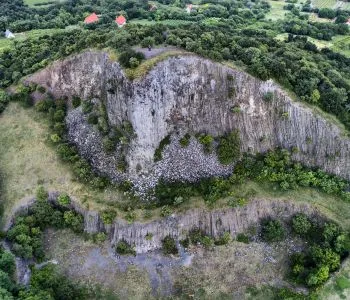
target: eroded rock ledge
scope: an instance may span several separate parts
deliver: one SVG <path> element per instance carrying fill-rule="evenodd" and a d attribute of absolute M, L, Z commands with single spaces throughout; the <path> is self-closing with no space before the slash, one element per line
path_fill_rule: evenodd
<path fill-rule="evenodd" d="M 193 209 L 181 214 L 174 214 L 168 217 L 157 220 L 144 223 L 139 222 L 129 223 L 121 219 L 117 219 L 111 224 L 104 224 L 100 215 L 98 212 L 85 209 L 74 200 L 70 204 L 71 208 L 83 215 L 84 219 L 84 232 L 91 233 L 106 232 L 112 244 L 116 244 L 119 240 L 125 240 L 131 245 L 135 247 L 136 253 L 143 253 L 161 248 L 163 239 L 169 235 L 179 241 L 187 237 L 188 232 L 196 228 L 200 229 L 207 234 L 215 238 L 219 237 L 225 232 L 229 232 L 234 239 L 238 234 L 245 232 L 249 227 L 258 225 L 262 219 L 270 217 L 279 219 L 282 221 L 287 221 L 295 214 L 301 212 L 313 217 L 321 218 L 322 216 L 318 209 L 310 205 L 287 201 L 279 200 L 273 200 L 255 199 L 250 201 L 245 205 L 241 207 L 211 210 L 207 209 Z M 36 199 L 32 199 L 28 204 L 17 209 L 13 216 L 13 220 L 18 214 L 26 214 Z M 50 192 L 49 197 L 49 201 L 57 205 L 58 192 Z M 12 220 L 6 225 L 6 230 L 12 226 Z M 152 239 L 147 238 L 146 235 L 152 236 Z"/>
<path fill-rule="evenodd" d="M 245 73 L 196 56 L 182 56 L 169 58 L 159 63 L 142 79 L 131 81 L 127 79 L 118 63 L 110 61 L 107 53 L 88 51 L 56 63 L 30 77 L 29 80 L 44 86 L 56 97 L 77 95 L 84 99 L 93 99 L 106 107 L 108 122 L 112 125 L 119 125 L 126 120 L 130 121 L 137 135 L 132 140 L 126 156 L 128 168 L 124 174 L 116 169 L 117 152 L 108 155 L 103 151 L 101 136 L 97 130 L 87 123 L 80 109 L 70 109 L 67 118 L 70 140 L 76 143 L 81 153 L 92 162 L 97 171 L 108 176 L 116 181 L 127 179 L 137 182 L 141 189 L 154 186 L 159 178 L 174 180 L 195 180 L 203 176 L 228 175 L 234 166 L 221 166 L 215 155 L 205 155 L 201 150 L 201 146 L 193 137 L 189 148 L 180 148 L 178 140 L 186 131 L 193 134 L 203 132 L 216 136 L 229 132 L 235 129 L 239 130 L 241 141 L 241 151 L 254 153 L 263 152 L 276 147 L 294 149 L 292 158 L 310 167 L 319 167 L 328 172 L 350 179 L 349 138 L 343 137 L 340 129 L 301 104 L 293 101 L 282 89 L 271 81 L 264 82 Z M 162 161 L 154 163 L 154 153 L 160 142 L 170 133 L 172 142 L 165 150 Z M 273 93 L 273 101 L 265 101 L 264 96 L 268 92 Z"/>

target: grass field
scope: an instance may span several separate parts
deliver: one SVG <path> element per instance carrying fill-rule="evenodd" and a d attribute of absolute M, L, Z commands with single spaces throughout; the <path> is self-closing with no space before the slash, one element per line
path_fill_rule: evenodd
<path fill-rule="evenodd" d="M 38 7 L 49 6 L 53 3 L 58 2 L 64 2 L 67 0 L 24 0 L 24 4 L 25 4 L 31 7 Z"/>
<path fill-rule="evenodd" d="M 271 6 L 270 12 L 267 14 L 266 15 L 266 19 L 270 19 L 273 21 L 280 19 L 283 19 L 288 11 L 283 9 L 283 8 L 286 4 L 286 2 L 282 0 L 275 1 L 273 0 L 268 0 L 268 2 Z"/>
<path fill-rule="evenodd" d="M 122 199 L 119 192 L 114 189 L 109 189 L 100 192 L 92 190 L 85 186 L 73 180 L 69 167 L 62 164 L 58 158 L 54 149 L 47 144 L 47 125 L 33 109 L 25 109 L 16 103 L 11 103 L 2 115 L 0 115 L 0 171 L 4 181 L 3 186 L 2 195 L 5 201 L 5 216 L 9 216 L 13 207 L 20 205 L 26 202 L 28 198 L 34 195 L 39 184 L 44 185 L 47 189 L 69 193 L 78 201 L 88 207 L 93 208 L 102 208 L 110 202 L 116 202 Z"/>
<path fill-rule="evenodd" d="M 159 21 L 150 21 L 146 19 L 137 20 L 135 19 L 136 20 L 132 20 L 128 23 L 134 24 L 147 25 L 162 24 L 172 26 L 184 25 L 194 23 L 193 21 L 181 20 L 175 20 L 171 19 Z"/>
<path fill-rule="evenodd" d="M 315 7 L 320 8 L 332 8 L 336 6 L 337 2 L 337 0 L 312 0 L 312 3 Z"/>

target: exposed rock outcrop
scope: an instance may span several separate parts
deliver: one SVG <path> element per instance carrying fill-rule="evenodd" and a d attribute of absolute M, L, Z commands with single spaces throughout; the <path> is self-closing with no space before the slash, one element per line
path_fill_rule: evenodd
<path fill-rule="evenodd" d="M 275 147 L 288 148 L 296 147 L 292 158 L 308 166 L 319 167 L 328 172 L 350 179 L 350 168 L 349 139 L 343 136 L 340 129 L 301 104 L 294 101 L 277 85 L 270 81 L 263 82 L 245 73 L 205 59 L 194 56 L 171 57 L 159 63 L 142 79 L 131 81 L 127 79 L 118 63 L 111 61 L 106 53 L 89 51 L 58 62 L 27 79 L 45 86 L 57 97 L 78 95 L 84 99 L 96 99 L 105 105 L 108 116 L 108 120 L 111 125 L 119 125 L 126 120 L 131 122 L 136 134 L 129 147 L 126 157 L 129 166 L 126 175 L 116 171 L 116 153 L 108 155 L 104 153 L 99 132 L 86 122 L 80 109 L 70 110 L 67 119 L 70 139 L 78 145 L 80 150 L 93 164 L 98 171 L 118 181 L 127 177 L 134 181 L 139 181 L 139 185 L 153 186 L 160 177 L 168 179 L 195 180 L 202 176 L 227 175 L 232 171 L 232 166 L 221 166 L 214 155 L 204 155 L 201 150 L 201 145 L 193 138 L 189 149 L 179 147 L 178 138 L 186 132 L 194 133 L 203 132 L 217 136 L 238 128 L 241 139 L 241 151 L 254 153 L 263 152 Z M 163 161 L 154 164 L 154 151 L 168 134 L 172 134 L 172 144 L 166 147 Z M 271 101 L 263 100 L 268 91 L 274 95 Z"/>

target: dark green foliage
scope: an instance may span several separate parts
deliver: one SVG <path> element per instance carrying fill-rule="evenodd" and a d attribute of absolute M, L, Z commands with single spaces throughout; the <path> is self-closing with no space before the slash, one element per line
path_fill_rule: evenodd
<path fill-rule="evenodd" d="M 154 161 L 156 162 L 161 160 L 162 158 L 162 153 L 165 147 L 170 144 L 171 140 L 170 139 L 170 135 L 168 135 L 161 141 L 158 147 L 155 151 L 154 156 Z"/>
<path fill-rule="evenodd" d="M 311 228 L 312 225 L 308 218 L 305 214 L 301 213 L 299 213 L 292 218 L 292 228 L 295 233 L 302 236 L 306 236 L 309 232 Z"/>
<path fill-rule="evenodd" d="M 267 102 L 271 102 L 272 101 L 274 96 L 273 92 L 269 92 L 271 91 L 267 92 L 266 92 L 263 97 L 263 100 Z"/>
<path fill-rule="evenodd" d="M 87 122 L 88 120 L 88 123 L 92 125 L 96 125 L 98 122 L 98 116 L 96 114 L 92 113 L 88 116 Z"/>
<path fill-rule="evenodd" d="M 37 298 L 40 299 L 65 299 L 69 300 L 78 299 L 86 299 L 87 295 L 87 290 L 83 289 L 79 284 L 74 283 L 67 277 L 58 273 L 58 271 L 54 265 L 49 264 L 38 270 L 34 268 L 33 271 L 30 282 L 30 291 L 25 291 L 24 295 L 28 296 L 32 294 L 47 295 L 43 298 Z M 26 299 L 35 299 L 33 298 L 23 298 Z"/>
<path fill-rule="evenodd" d="M 186 133 L 179 141 L 181 146 L 183 147 L 187 147 L 189 145 L 191 136 L 189 135 L 191 134 Z"/>
<path fill-rule="evenodd" d="M 101 217 L 104 224 L 112 224 L 114 220 L 116 217 L 117 213 L 113 210 L 106 210 L 101 213 Z"/>
<path fill-rule="evenodd" d="M 248 244 L 249 242 L 249 237 L 246 235 L 242 233 L 241 233 L 237 235 L 236 240 L 239 242 Z"/>
<path fill-rule="evenodd" d="M 239 132 L 236 130 L 230 133 L 219 138 L 219 144 L 217 148 L 217 152 L 218 158 L 220 162 L 221 163 L 226 165 L 234 162 L 238 160 L 240 156 L 240 139 Z"/>
<path fill-rule="evenodd" d="M 175 255 L 178 254 L 178 251 L 175 240 L 174 238 L 170 236 L 166 236 L 162 241 L 162 250 L 165 255 L 169 255 L 171 254 Z"/>
<path fill-rule="evenodd" d="M 76 108 L 80 106 L 81 105 L 81 101 L 80 97 L 76 96 L 73 96 L 72 99 L 72 104 L 73 108 Z"/>
<path fill-rule="evenodd" d="M 46 88 L 42 86 L 38 85 L 37 87 L 37 91 L 42 94 L 44 94 L 46 92 Z"/>
<path fill-rule="evenodd" d="M 217 245 L 225 245 L 229 244 L 232 239 L 231 234 L 228 232 L 224 232 L 221 236 L 215 239 L 214 244 Z"/>
<path fill-rule="evenodd" d="M 292 226 L 293 230 L 301 234 L 301 236 L 307 240 L 306 247 L 302 253 L 293 254 L 291 257 L 291 278 L 297 282 L 310 287 L 316 287 L 322 285 L 328 278 L 331 272 L 337 271 L 340 266 L 341 261 L 349 254 L 350 246 L 348 234 L 345 234 L 337 224 L 330 222 L 322 222 L 310 219 L 301 214 L 299 214 L 292 218 Z M 341 244 L 336 244 L 338 240 Z"/>
<path fill-rule="evenodd" d="M 39 186 L 36 192 L 36 199 L 39 201 L 46 201 L 48 198 L 48 193 L 43 186 Z"/>
<path fill-rule="evenodd" d="M 115 247 L 116 252 L 121 255 L 136 255 L 136 253 L 132 246 L 129 244 L 124 240 L 119 240 Z"/>
<path fill-rule="evenodd" d="M 63 215 L 65 225 L 70 228 L 75 232 L 78 233 L 82 233 L 84 228 L 84 221 L 83 216 L 71 210 L 69 211 L 65 211 Z"/>
<path fill-rule="evenodd" d="M 213 145 L 214 139 L 211 135 L 207 135 L 203 134 L 198 136 L 198 140 L 203 146 L 204 152 L 207 153 L 211 153 L 213 149 Z"/>
<path fill-rule="evenodd" d="M 94 103 L 90 100 L 87 100 L 82 102 L 82 111 L 84 114 L 88 114 L 91 113 L 94 107 Z"/>
<path fill-rule="evenodd" d="M 63 193 L 59 195 L 57 199 L 58 204 L 62 206 L 68 206 L 71 202 L 71 200 L 68 194 L 64 193 Z"/>
<path fill-rule="evenodd" d="M 132 64 L 133 59 L 137 61 L 139 63 L 145 58 L 143 53 L 134 51 L 135 50 L 129 49 L 128 50 L 121 53 L 118 59 L 119 62 L 123 67 L 128 68 L 134 67 L 136 66 Z"/>
<path fill-rule="evenodd" d="M 279 220 L 268 219 L 262 221 L 261 235 L 264 240 L 268 242 L 275 242 L 283 240 L 285 237 L 285 231 L 282 224 Z"/>
<path fill-rule="evenodd" d="M 30 207 L 28 215 L 24 216 L 20 216 L 16 218 L 14 224 L 6 234 L 7 239 L 12 242 L 12 246 L 14 253 L 25 258 L 35 258 L 38 260 L 42 260 L 44 256 L 42 236 L 43 234 L 43 230 L 48 227 L 61 228 L 65 227 L 70 228 L 77 233 L 81 233 L 83 229 L 83 217 L 79 214 L 64 207 L 57 208 L 47 201 L 47 193 L 41 187 L 37 191 L 39 196 L 36 202 Z M 67 203 L 68 196 L 62 193 L 59 198 L 62 198 L 61 202 Z M 0 270 L 1 268 L 1 254 L 0 256 Z"/>

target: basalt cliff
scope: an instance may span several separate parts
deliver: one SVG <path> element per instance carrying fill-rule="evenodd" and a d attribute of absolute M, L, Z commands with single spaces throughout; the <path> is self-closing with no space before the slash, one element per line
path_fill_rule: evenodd
<path fill-rule="evenodd" d="M 90 99 L 96 104 L 104 106 L 109 126 L 119 126 L 126 121 L 131 122 L 134 133 L 126 152 L 127 169 L 123 172 L 117 170 L 116 166 L 120 152 L 106 153 L 103 148 L 101 135 L 95 126 L 88 124 L 86 115 L 82 113 L 81 107 L 76 108 L 70 107 L 66 120 L 70 140 L 77 145 L 81 154 L 89 160 L 97 171 L 108 176 L 116 181 L 126 179 L 138 182 L 139 186 L 154 186 L 159 178 L 174 180 L 195 180 L 201 177 L 227 175 L 233 170 L 233 165 L 224 166 L 220 164 L 215 154 L 204 154 L 202 147 L 193 136 L 198 133 L 206 133 L 215 137 L 237 129 L 241 140 L 241 151 L 255 153 L 264 152 L 275 147 L 294 149 L 292 158 L 310 167 L 317 167 L 350 180 L 350 168 L 349 139 L 343 135 L 341 129 L 303 105 L 291 99 L 288 94 L 272 81 L 261 81 L 244 72 L 192 55 L 171 57 L 158 63 L 141 79 L 129 80 L 118 63 L 111 61 L 107 53 L 88 51 L 57 62 L 27 79 L 42 85 L 56 97 L 77 95 L 85 100 Z M 154 153 L 163 139 L 170 134 L 171 143 L 164 148 L 162 161 L 154 162 Z M 180 147 L 179 140 L 186 132 L 192 135 L 189 147 Z M 269 102 L 265 98 L 267 93 L 273 95 Z"/>

